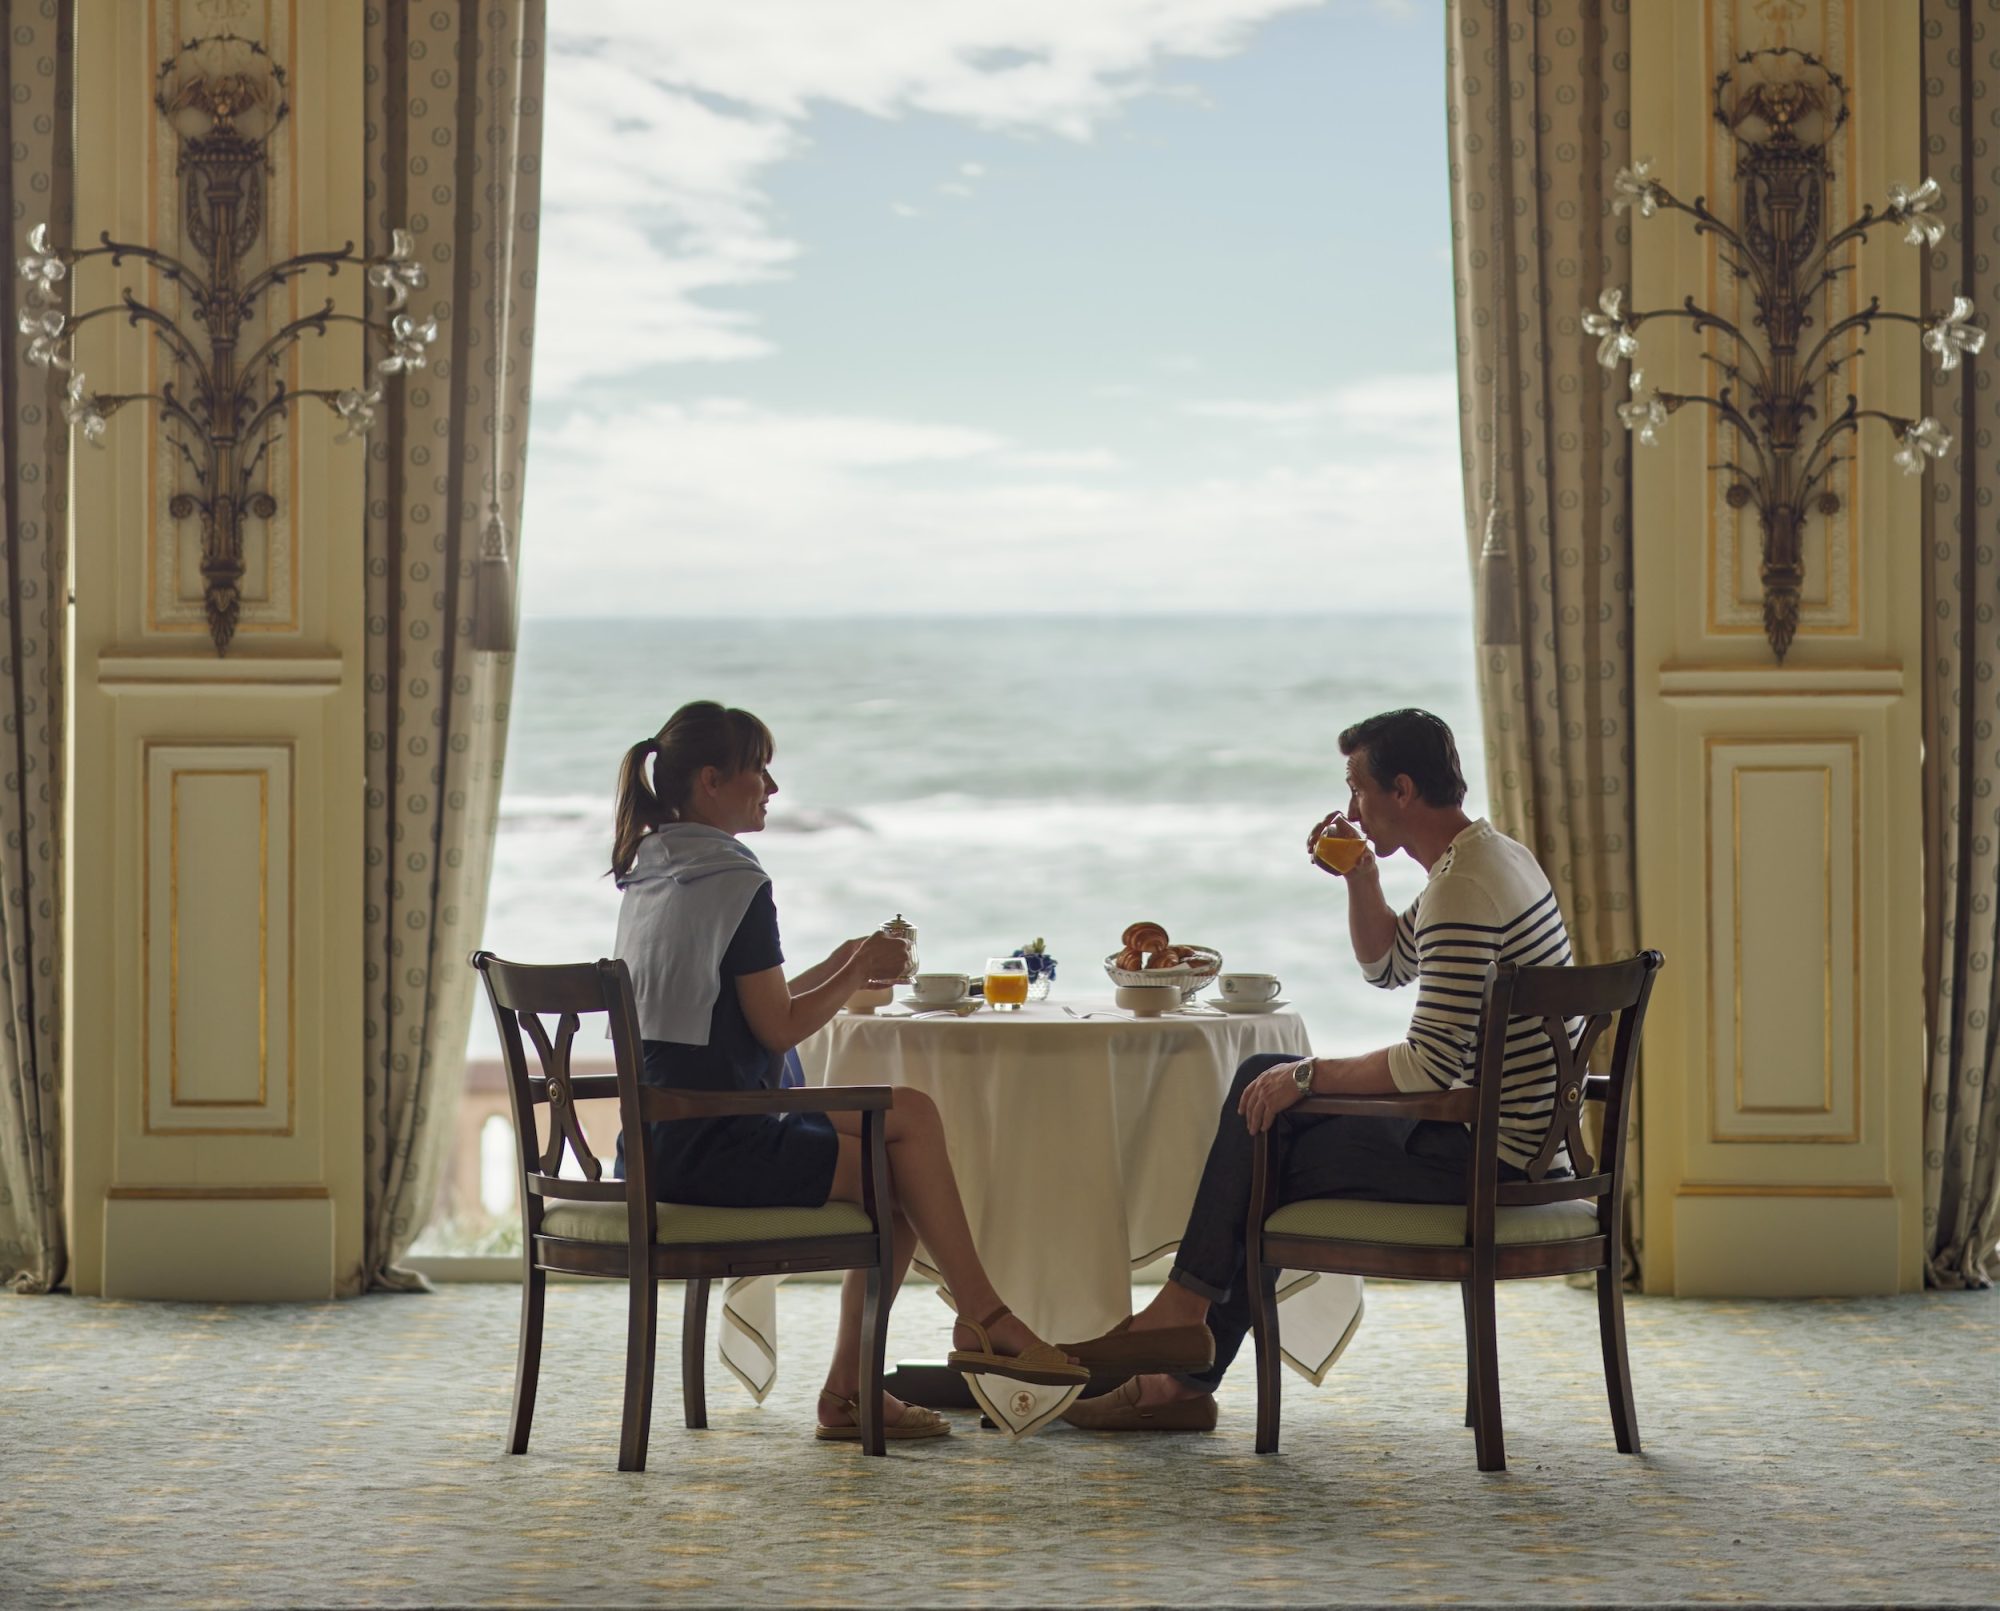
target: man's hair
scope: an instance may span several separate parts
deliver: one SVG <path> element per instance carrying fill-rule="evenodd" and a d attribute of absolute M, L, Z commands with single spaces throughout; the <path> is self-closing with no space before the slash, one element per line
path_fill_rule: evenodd
<path fill-rule="evenodd" d="M 1364 752 L 1369 770 L 1379 787 L 1392 789 L 1397 775 L 1408 775 L 1421 798 L 1432 807 L 1443 808 L 1461 806 L 1467 792 L 1452 731 L 1439 717 L 1422 709 L 1404 708 L 1375 715 L 1340 732 L 1338 743 L 1343 756 Z"/>

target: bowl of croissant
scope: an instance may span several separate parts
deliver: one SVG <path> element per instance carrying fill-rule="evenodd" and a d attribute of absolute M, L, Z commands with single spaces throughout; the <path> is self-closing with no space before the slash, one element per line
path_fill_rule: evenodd
<path fill-rule="evenodd" d="M 1107 975 L 1116 986 L 1171 984 L 1179 988 L 1185 1003 L 1213 981 L 1222 966 L 1221 953 L 1200 945 L 1174 943 L 1162 925 L 1154 922 L 1137 922 L 1124 931 L 1121 948 L 1104 959 Z"/>

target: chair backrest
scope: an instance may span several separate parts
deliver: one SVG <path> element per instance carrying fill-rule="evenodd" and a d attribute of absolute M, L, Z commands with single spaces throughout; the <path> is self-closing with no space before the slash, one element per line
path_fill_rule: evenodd
<path fill-rule="evenodd" d="M 559 965 L 512 964 L 484 950 L 472 953 L 470 964 L 479 971 L 498 1030 L 516 1127 L 522 1181 L 525 1251 L 531 1261 L 544 1198 L 627 1203 L 633 1243 L 654 1240 L 651 1186 L 638 1096 L 642 1049 L 629 971 L 622 959 Z M 625 1180 L 606 1179 L 602 1161 L 593 1154 L 575 1106 L 578 1100 L 618 1099 L 625 1142 Z M 570 1056 L 578 1034 L 602 1017 L 609 1025 L 615 1072 L 611 1075 L 574 1075 Z M 540 1141 L 535 1109 L 545 1104 L 549 1111 L 548 1141 Z M 575 1161 L 584 1179 L 566 1178 L 560 1173 L 566 1151 Z M 536 1052 L 536 1067 L 528 1066 L 527 1045 Z"/>
<path fill-rule="evenodd" d="M 1608 1196 L 1615 1205 L 1623 1177 L 1625 1143 L 1641 1030 L 1655 975 L 1665 958 L 1651 949 L 1626 961 L 1592 966 L 1527 967 L 1509 963 L 1490 964 L 1485 975 L 1479 1035 L 1479 1144 L 1473 1156 L 1472 1201 L 1517 1206 Z M 1509 1026 L 1525 1021 L 1540 1023 L 1554 1050 L 1554 1104 L 1536 1154 L 1525 1168 L 1526 1182 L 1498 1183 L 1496 1146 Z M 1580 1122 L 1586 1102 L 1604 1102 L 1600 1157 L 1592 1156 Z M 1604 1032 L 1616 1025 L 1609 1065 L 1602 1075 L 1592 1076 L 1588 1063 Z M 1573 1175 L 1568 1179 L 1545 1178 L 1565 1153 Z M 1583 1027 L 1573 1046 L 1566 1026 L 1579 1018 Z"/>

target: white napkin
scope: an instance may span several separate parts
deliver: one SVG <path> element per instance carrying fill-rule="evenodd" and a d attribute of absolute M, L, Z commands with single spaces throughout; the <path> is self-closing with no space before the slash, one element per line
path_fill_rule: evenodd
<path fill-rule="evenodd" d="M 1359 1275 L 1288 1271 L 1280 1273 L 1277 1296 L 1280 1303 L 1280 1352 L 1285 1364 L 1316 1386 L 1320 1386 L 1357 1331 L 1364 1312 L 1363 1280 Z"/>
<path fill-rule="evenodd" d="M 1065 1386 L 1029 1384 L 998 1375 L 984 1375 L 967 1372 L 962 1375 L 985 1416 L 998 1428 L 1016 1439 L 1033 1434 L 1060 1415 L 1082 1392 L 1084 1383 Z"/>
<path fill-rule="evenodd" d="M 777 1334 L 776 1293 L 783 1274 L 733 1278 L 726 1287 L 717 1350 L 723 1364 L 759 1405 L 764 1401 L 775 1382 L 777 1373 Z"/>

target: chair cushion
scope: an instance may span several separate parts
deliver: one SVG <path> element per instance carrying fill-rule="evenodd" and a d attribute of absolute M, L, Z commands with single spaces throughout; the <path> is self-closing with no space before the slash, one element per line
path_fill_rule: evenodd
<path fill-rule="evenodd" d="M 857 1204 L 835 1201 L 816 1208 L 792 1207 L 723 1208 L 662 1203 L 655 1205 L 656 1232 L 659 1243 L 685 1244 L 825 1237 L 872 1233 L 874 1227 L 868 1215 Z M 628 1216 L 625 1204 L 602 1202 L 551 1202 L 542 1219 L 542 1235 L 599 1243 L 625 1243 L 628 1235 Z"/>
<path fill-rule="evenodd" d="M 1466 1211 L 1463 1205 L 1409 1204 L 1368 1200 L 1310 1199 L 1280 1207 L 1265 1223 L 1266 1234 L 1410 1245 L 1459 1246 L 1465 1242 Z M 1576 1201 L 1496 1209 L 1495 1243 L 1510 1245 L 1561 1241 L 1598 1235 L 1602 1229 L 1593 1205 L 1587 1202 Z"/>

